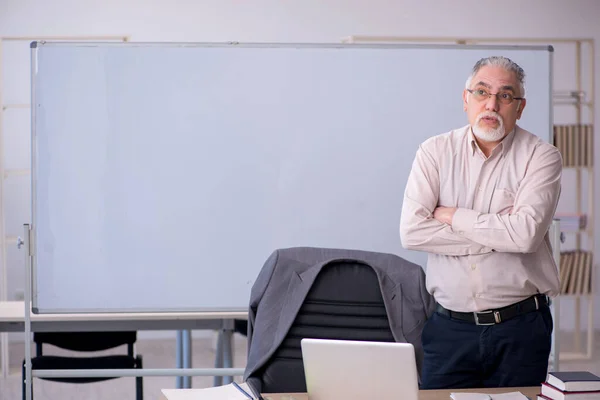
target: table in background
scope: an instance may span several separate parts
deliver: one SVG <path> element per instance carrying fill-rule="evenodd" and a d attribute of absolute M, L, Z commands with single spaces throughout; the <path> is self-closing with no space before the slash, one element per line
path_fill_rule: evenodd
<path fill-rule="evenodd" d="M 235 319 L 247 319 L 247 312 L 168 312 L 152 313 L 115 313 L 31 314 L 31 332 L 105 331 L 178 330 L 177 339 L 176 368 L 191 368 L 192 364 L 191 349 L 191 330 L 219 330 L 219 342 L 217 347 L 215 367 L 231 368 L 233 364 L 232 348 L 233 326 Z M 23 301 L 0 302 L 0 332 L 25 332 L 25 306 Z M 191 377 L 177 377 L 177 387 L 187 388 L 191 387 Z M 8 355 L 3 350 L 1 367 L 4 376 L 8 373 Z M 215 385 L 229 383 L 233 377 L 224 380 L 220 377 L 215 377 Z"/>

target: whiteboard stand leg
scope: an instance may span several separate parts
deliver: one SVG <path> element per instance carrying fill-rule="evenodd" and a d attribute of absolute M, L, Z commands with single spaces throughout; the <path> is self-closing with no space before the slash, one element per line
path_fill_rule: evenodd
<path fill-rule="evenodd" d="M 24 338 L 25 350 L 25 368 L 26 372 L 25 377 L 25 387 L 26 391 L 25 396 L 26 400 L 32 400 L 32 376 L 31 353 L 31 307 L 30 300 L 32 299 L 31 286 L 32 288 L 31 259 L 30 236 L 30 229 L 29 224 L 24 224 L 24 240 L 26 264 L 25 278 L 25 288 L 24 292 L 25 308 L 24 312 L 25 318 L 25 334 Z"/>
<path fill-rule="evenodd" d="M 192 368 L 191 355 L 192 351 L 191 350 L 192 343 L 191 342 L 191 330 L 187 329 L 182 332 L 183 349 L 183 368 Z M 183 377 L 183 388 L 191 388 L 191 376 L 187 375 Z"/>
<path fill-rule="evenodd" d="M 560 371 L 559 363 L 560 345 L 560 293 L 551 302 L 551 310 L 553 322 L 553 327 L 551 339 L 551 349 L 549 370 L 555 372 Z M 550 228 L 550 238 L 553 251 L 553 256 L 558 268 L 560 265 L 560 249 L 561 239 L 560 222 L 561 221 L 554 219 Z"/>
<path fill-rule="evenodd" d="M 176 368 L 181 369 L 183 366 L 182 358 L 183 358 L 182 340 L 183 332 L 179 330 L 176 333 Z M 179 375 L 176 379 L 176 389 L 183 389 L 183 377 Z"/>
<path fill-rule="evenodd" d="M 215 355 L 215 368 L 223 368 L 223 331 L 219 329 L 218 334 L 217 343 Z M 223 383 L 223 376 L 214 376 L 213 382 L 213 386 L 221 386 Z"/>
<path fill-rule="evenodd" d="M 222 354 L 223 366 L 225 368 L 233 368 L 233 348 L 232 344 L 234 329 L 234 320 L 229 320 L 225 320 L 222 334 L 223 336 Z M 233 380 L 233 376 L 223 376 L 223 384 L 230 384 Z"/>
<path fill-rule="evenodd" d="M 8 368 L 9 363 L 8 354 L 8 333 L 2 332 L 0 335 L 0 339 L 1 347 L 0 351 L 1 355 L 1 360 L 0 365 L 1 363 L 2 376 L 3 380 L 8 378 Z"/>

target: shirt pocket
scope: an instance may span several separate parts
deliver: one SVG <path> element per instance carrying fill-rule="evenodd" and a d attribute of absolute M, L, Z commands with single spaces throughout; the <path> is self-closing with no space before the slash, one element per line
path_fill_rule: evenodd
<path fill-rule="evenodd" d="M 493 214 L 510 214 L 514 206 L 515 194 L 514 192 L 508 189 L 495 189 L 490 203 L 490 208 L 489 212 Z"/>

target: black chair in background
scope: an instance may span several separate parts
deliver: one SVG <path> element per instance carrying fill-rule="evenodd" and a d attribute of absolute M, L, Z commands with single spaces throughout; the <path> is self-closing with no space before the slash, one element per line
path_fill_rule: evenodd
<path fill-rule="evenodd" d="M 235 319 L 234 322 L 234 332 L 238 333 L 244 336 L 247 336 L 248 326 L 248 322 L 247 320 Z"/>
<path fill-rule="evenodd" d="M 142 356 L 135 354 L 134 345 L 137 338 L 137 332 L 132 332 L 35 332 L 32 337 L 36 345 L 36 356 L 32 358 L 32 370 L 67 369 L 142 369 Z M 92 352 L 112 349 L 123 345 L 127 345 L 127 354 L 82 357 L 74 356 L 43 355 L 43 345 L 52 345 L 63 349 L 80 352 Z M 103 381 L 119 378 L 119 376 L 111 377 L 51 378 L 38 378 L 52 381 L 80 384 Z M 143 377 L 136 377 L 136 400 L 143 400 Z M 25 359 L 22 367 L 23 399 L 27 398 L 25 392 L 26 388 L 25 381 Z"/>

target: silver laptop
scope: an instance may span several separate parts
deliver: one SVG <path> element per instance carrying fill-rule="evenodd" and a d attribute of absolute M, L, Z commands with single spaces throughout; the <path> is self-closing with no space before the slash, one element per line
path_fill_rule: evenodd
<path fill-rule="evenodd" d="M 366 399 L 389 400 L 418 400 L 418 379 L 414 347 L 407 343 L 334 340 L 305 338 L 301 340 L 302 354 L 308 395 L 310 400 L 362 400 Z"/>

